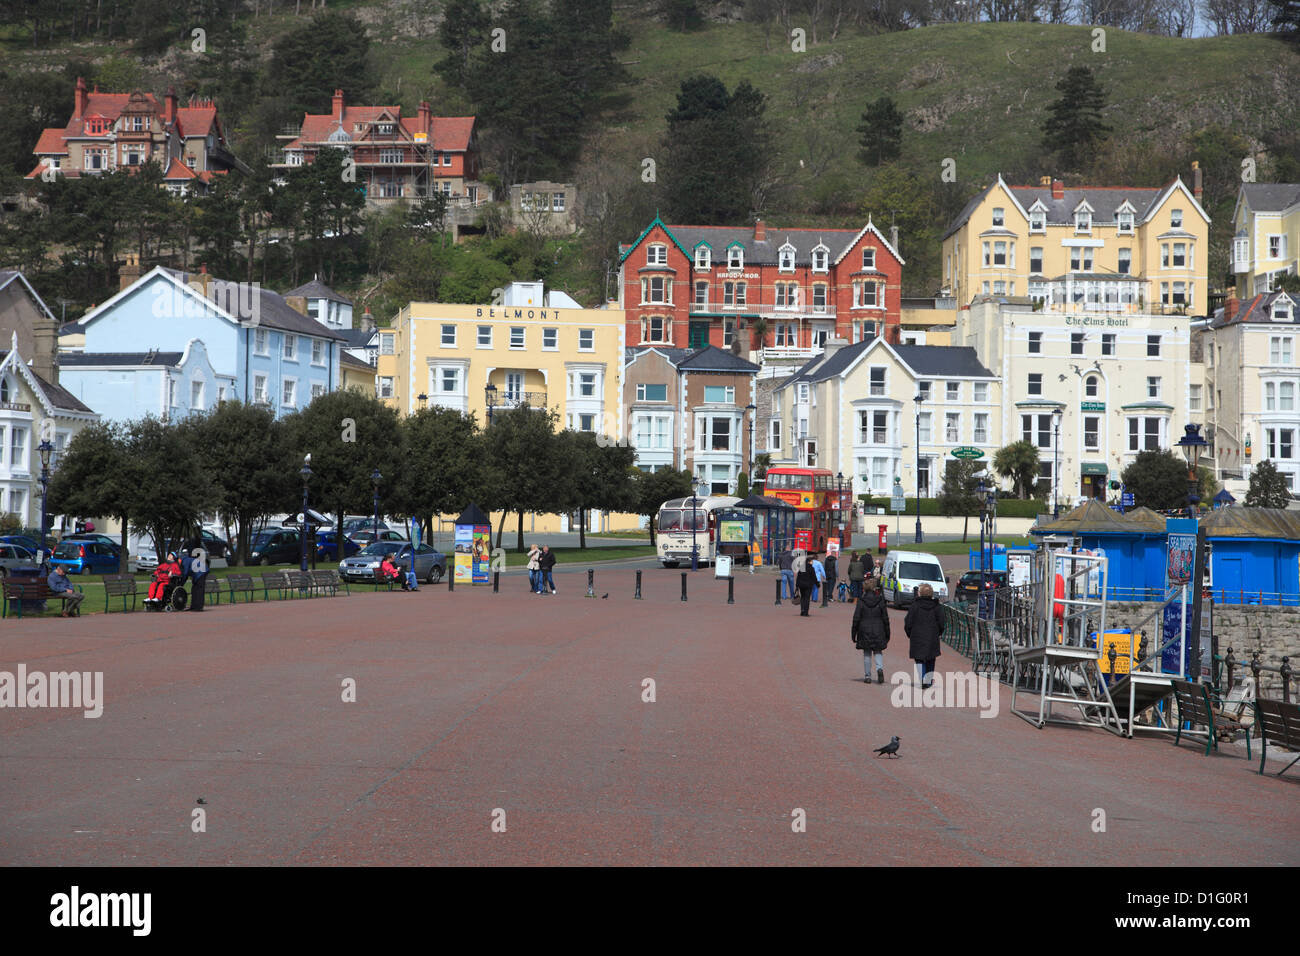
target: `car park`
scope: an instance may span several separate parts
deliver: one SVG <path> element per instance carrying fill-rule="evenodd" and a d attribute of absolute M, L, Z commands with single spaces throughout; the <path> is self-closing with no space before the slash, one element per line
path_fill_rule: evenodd
<path fill-rule="evenodd" d="M 437 584 L 446 573 L 446 556 L 427 544 L 415 546 L 405 541 L 380 541 L 369 545 L 357 554 L 342 561 L 339 566 L 340 576 L 349 581 L 373 581 L 384 555 L 391 554 L 395 564 L 410 569 L 414 557 L 414 569 L 418 580 L 430 584 Z"/>
<path fill-rule="evenodd" d="M 962 575 L 955 590 L 955 599 L 962 602 L 970 602 L 976 600 L 981 588 L 981 570 L 971 570 Z M 1007 587 L 1007 571 L 999 571 L 987 570 L 982 573 L 984 580 L 984 591 Z"/>

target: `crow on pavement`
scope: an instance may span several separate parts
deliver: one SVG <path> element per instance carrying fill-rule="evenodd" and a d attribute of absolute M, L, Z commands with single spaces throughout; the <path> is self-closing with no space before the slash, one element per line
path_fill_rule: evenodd
<path fill-rule="evenodd" d="M 886 755 L 891 756 L 896 756 L 899 749 L 900 738 L 897 736 L 892 736 L 890 742 L 884 746 L 873 751 L 882 756 Z"/>

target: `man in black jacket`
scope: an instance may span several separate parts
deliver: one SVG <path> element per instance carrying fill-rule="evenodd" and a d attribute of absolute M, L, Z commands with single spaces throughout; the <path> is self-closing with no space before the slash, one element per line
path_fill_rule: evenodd
<path fill-rule="evenodd" d="M 556 562 L 556 557 L 550 550 L 548 545 L 542 545 L 542 553 L 539 559 L 539 570 L 542 576 L 541 593 L 556 594 L 556 589 L 552 574 L 552 569 Z"/>
<path fill-rule="evenodd" d="M 944 630 L 944 621 L 942 609 L 938 601 L 934 599 L 932 587 L 922 583 L 907 613 L 905 620 L 905 631 L 909 637 L 909 655 L 916 664 L 922 685 L 928 688 L 931 684 L 936 659 L 940 654 L 940 636 Z"/>
<path fill-rule="evenodd" d="M 804 555 L 801 563 L 797 557 L 795 562 L 796 572 L 796 585 L 799 591 L 799 598 L 801 610 L 800 616 L 809 616 L 809 608 L 813 590 L 817 581 L 816 574 L 812 567 L 811 561 L 813 556 Z"/>

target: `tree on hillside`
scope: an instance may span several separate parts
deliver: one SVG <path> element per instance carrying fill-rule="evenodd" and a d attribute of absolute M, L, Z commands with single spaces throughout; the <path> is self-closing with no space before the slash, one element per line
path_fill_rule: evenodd
<path fill-rule="evenodd" d="M 1140 451 L 1135 460 L 1122 471 L 1121 479 L 1128 492 L 1134 495 L 1136 505 L 1160 511 L 1183 509 L 1187 506 L 1188 486 L 1188 471 L 1186 463 L 1169 449 Z"/>
<path fill-rule="evenodd" d="M 744 80 L 731 93 L 717 77 L 701 75 L 682 81 L 675 108 L 667 116 L 667 132 L 664 143 L 667 160 L 658 171 L 664 187 L 664 204 L 670 220 L 706 224 L 735 223 L 749 218 L 752 212 L 761 210 L 771 153 L 771 138 L 765 115 L 766 97 Z"/>
<path fill-rule="evenodd" d="M 916 291 L 933 293 L 936 286 L 924 284 L 938 281 L 941 241 L 947 219 L 943 212 L 943 190 L 957 188 L 955 184 L 942 184 L 936 176 L 921 176 L 900 164 L 891 162 L 881 166 L 870 174 L 870 180 L 859 207 L 863 218 L 870 218 L 885 236 L 889 236 L 891 226 L 896 226 L 899 234 L 899 251 L 908 264 L 903 271 L 903 281 Z"/>
<path fill-rule="evenodd" d="M 1043 149 L 1058 157 L 1066 170 L 1075 171 L 1082 169 L 1090 159 L 1097 145 L 1111 129 L 1102 120 L 1102 111 L 1106 104 L 1105 92 L 1088 67 L 1076 66 L 1071 68 L 1055 88 L 1062 96 L 1048 107 L 1049 115 L 1043 125 Z"/>
<path fill-rule="evenodd" d="M 1296 0 L 1267 0 L 1272 13 L 1272 26 L 1283 38 L 1294 42 L 1300 39 L 1300 2 Z"/>
<path fill-rule="evenodd" d="M 1246 507 L 1286 508 L 1291 499 L 1291 494 L 1287 487 L 1285 479 L 1272 462 L 1266 459 L 1252 467 L 1248 490 L 1244 503 Z"/>
<path fill-rule="evenodd" d="M 662 0 L 662 13 L 669 29 L 680 32 L 687 32 L 697 29 L 703 25 L 703 18 L 699 9 L 698 0 Z"/>
<path fill-rule="evenodd" d="M 688 497 L 693 494 L 693 477 L 687 469 L 679 471 L 665 468 L 654 472 L 640 472 L 633 476 L 631 488 L 632 500 L 630 510 L 648 518 L 651 544 L 656 544 L 656 522 L 659 509 L 665 501 Z"/>
<path fill-rule="evenodd" d="M 993 463 L 994 469 L 999 476 L 1012 480 L 1015 493 L 1021 498 L 1028 498 L 1037 481 L 1039 470 L 1039 455 L 1038 448 L 1030 442 L 1021 440 L 1009 444 L 998 450 L 994 457 Z"/>
<path fill-rule="evenodd" d="M 375 87 L 374 75 L 369 59 L 370 40 L 364 25 L 354 14 L 324 10 L 275 41 L 266 77 L 266 88 L 274 91 L 281 103 L 283 119 L 290 122 L 299 122 L 303 113 L 330 113 L 334 90 L 343 89 L 346 103 L 355 105 L 370 104 Z"/>
<path fill-rule="evenodd" d="M 49 484 L 47 499 L 47 513 L 116 519 L 121 524 L 121 572 L 126 574 L 131 503 L 145 477 L 127 451 L 125 438 L 120 427 L 109 422 L 99 422 L 86 427 L 71 440 L 60 457 Z"/>
<path fill-rule="evenodd" d="M 964 518 L 962 542 L 967 541 L 969 518 L 973 514 L 978 514 L 980 507 L 980 497 L 977 490 L 980 483 L 979 474 L 983 472 L 985 466 L 983 462 L 957 459 L 949 459 L 945 464 L 943 487 L 938 499 L 939 512 L 946 516 L 959 515 Z"/>
<path fill-rule="evenodd" d="M 476 55 L 490 42 L 491 17 L 480 0 L 449 0 L 443 11 L 443 19 L 438 28 L 438 40 L 441 46 L 448 51 L 446 56 L 435 65 L 435 71 L 453 87 L 464 88 L 468 85 Z"/>
<path fill-rule="evenodd" d="M 901 153 L 901 145 L 903 117 L 892 98 L 883 96 L 868 104 L 861 117 L 861 124 L 855 129 L 861 135 L 858 159 L 865 165 L 875 167 L 898 158 Z"/>

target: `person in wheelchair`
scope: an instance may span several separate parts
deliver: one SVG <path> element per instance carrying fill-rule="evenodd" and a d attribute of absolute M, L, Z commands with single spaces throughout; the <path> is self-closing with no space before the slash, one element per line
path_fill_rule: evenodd
<path fill-rule="evenodd" d="M 155 611 L 184 609 L 187 599 L 186 591 L 180 586 L 183 579 L 183 573 L 174 552 L 169 552 L 165 561 L 161 562 L 153 574 L 148 596 L 145 600 L 146 609 Z"/>

